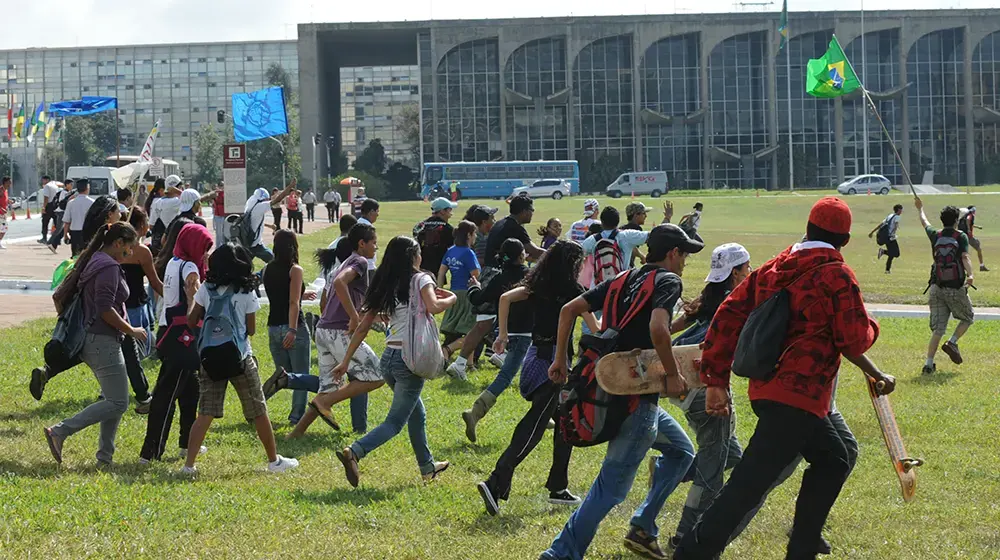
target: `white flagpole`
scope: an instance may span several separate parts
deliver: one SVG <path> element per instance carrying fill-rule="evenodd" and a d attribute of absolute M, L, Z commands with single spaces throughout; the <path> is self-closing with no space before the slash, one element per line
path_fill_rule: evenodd
<path fill-rule="evenodd" d="M 864 160 L 864 170 L 859 174 L 867 174 L 872 172 L 870 167 L 869 152 L 869 137 L 868 124 L 867 107 L 863 103 L 863 130 L 864 144 L 863 148 Z M 864 8 L 864 0 L 861 0 L 861 20 L 860 24 L 861 28 L 862 50 L 862 74 L 858 77 L 863 85 L 865 83 L 864 74 L 866 67 L 866 46 L 865 31 Z"/>
<path fill-rule="evenodd" d="M 787 78 L 786 82 L 788 102 L 787 106 L 788 118 L 788 151 L 789 181 L 790 191 L 794 191 L 794 183 L 793 142 L 792 126 L 793 128 L 792 113 L 791 82 L 790 57 L 790 40 L 787 40 L 784 48 L 786 55 L 786 70 Z"/>

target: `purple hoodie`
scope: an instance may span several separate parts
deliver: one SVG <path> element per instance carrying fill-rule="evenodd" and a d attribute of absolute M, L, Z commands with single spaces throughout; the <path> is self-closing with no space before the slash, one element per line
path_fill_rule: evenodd
<path fill-rule="evenodd" d="M 101 319 L 101 314 L 109 310 L 116 310 L 123 318 L 127 317 L 124 303 L 129 295 L 129 289 L 119 263 L 106 253 L 98 251 L 91 258 L 79 279 L 78 286 L 82 293 L 85 325 L 89 325 L 88 332 L 96 334 L 115 336 L 119 339 L 123 338 L 122 333 Z"/>

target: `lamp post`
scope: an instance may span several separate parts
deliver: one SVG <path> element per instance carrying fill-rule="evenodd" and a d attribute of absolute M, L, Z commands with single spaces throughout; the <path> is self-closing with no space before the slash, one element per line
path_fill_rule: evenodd
<path fill-rule="evenodd" d="M 281 152 L 282 181 L 282 188 L 287 187 L 286 174 L 286 163 L 285 152 L 284 147 L 281 141 L 274 137 L 268 137 L 269 140 L 275 141 L 278 145 Z"/>

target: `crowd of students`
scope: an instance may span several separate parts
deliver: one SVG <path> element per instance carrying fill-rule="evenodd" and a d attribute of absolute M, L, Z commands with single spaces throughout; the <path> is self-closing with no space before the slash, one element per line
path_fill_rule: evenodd
<path fill-rule="evenodd" d="M 231 383 L 239 396 L 245 419 L 254 424 L 273 473 L 297 467 L 298 462 L 277 454 L 266 400 L 282 389 L 293 390 L 290 437 L 300 437 L 317 418 L 339 430 L 332 406 L 349 399 L 356 441 L 336 452 L 351 487 L 359 485 L 364 460 L 406 427 L 420 476 L 429 482 L 450 466 L 433 455 L 428 439 L 422 390 L 430 376 L 423 364 L 431 356 L 454 378 L 463 379 L 485 353 L 500 368 L 495 378 L 461 415 L 467 439 L 477 442 L 477 428 L 520 372 L 519 394 L 530 403 L 491 472 L 477 487 L 487 513 L 496 516 L 510 496 L 514 472 L 551 428 L 554 455 L 545 487 L 550 503 L 577 507 L 542 559 L 582 559 L 602 519 L 625 498 L 650 448 L 658 453 L 649 461 L 650 486 L 623 539 L 625 547 L 647 558 L 715 558 L 743 531 L 772 489 L 787 479 L 803 459 L 810 464 L 802 480 L 786 557 L 807 559 L 832 550 L 820 531 L 857 459 L 858 444 L 835 404 L 836 378 L 843 356 L 890 393 L 896 382 L 864 355 L 879 337 L 879 326 L 866 312 L 857 280 L 840 251 L 850 240 L 852 214 L 843 200 L 822 197 L 810 210 L 803 239 L 754 270 L 747 248 L 732 242 L 712 250 L 710 271 L 696 297 L 682 298 L 686 259 L 705 247 L 697 233 L 703 208 L 700 203 L 675 226 L 671 203 L 664 203 L 662 223 L 645 231 L 649 206 L 629 203 L 624 226 L 618 210 L 586 199 L 583 219 L 573 223 L 565 240 L 559 220 L 546 221 L 537 246 L 524 227 L 533 221 L 534 205 L 527 195 L 510 199 L 508 216 L 496 221 L 497 209 L 474 203 L 455 227 L 450 224 L 457 203 L 440 197 L 430 203 L 431 216 L 417 224 L 412 235 L 389 239 L 377 267 L 379 203 L 371 198 L 340 220 L 340 237 L 316 255 L 326 283 L 320 295 L 307 291 L 295 232 L 279 229 L 269 250 L 257 238 L 249 249 L 230 242 L 217 247 L 199 218 L 181 212 L 166 226 L 158 256 L 139 244 L 149 226 L 142 208 L 130 208 L 126 223 L 117 204 L 86 218 L 97 225 L 76 266 L 54 297 L 58 311 L 81 293 L 87 336 L 80 359 L 95 371 L 103 399 L 44 431 L 53 456 L 61 462 L 63 441 L 86 426 L 101 423 L 98 462 L 111 463 L 117 426 L 128 405 L 128 381 L 149 415 L 141 461 L 162 459 L 175 407 L 180 409 L 182 471 L 191 474 L 212 420 L 222 417 L 226 388 Z M 565 406 L 567 381 L 577 375 L 573 334 L 578 319 L 618 351 L 655 349 L 669 377 L 684 388 L 671 400 L 696 436 L 697 448 L 656 395 L 634 395 L 607 433 L 607 451 L 598 476 L 582 499 L 568 487 L 572 445 L 565 431 L 572 428 Z M 761 305 L 784 291 L 790 310 L 780 358 L 769 375 L 749 382 L 750 407 L 759 420 L 746 448 L 737 441 L 730 378 L 741 331 Z M 965 287 L 973 282 L 967 240 L 954 232 L 958 211 L 948 207 L 941 214 L 944 230 L 935 230 L 920 214 L 936 252 L 943 239 L 954 239 L 965 276 L 936 261 L 931 291 L 933 338 L 929 366 L 950 312 L 962 322 L 943 350 L 960 363 L 957 340 L 973 321 Z M 238 351 L 228 357 L 227 377 L 206 366 L 202 322 L 216 321 L 222 309 L 230 309 Z M 256 332 L 257 290 L 261 283 L 267 292 L 269 349 L 277 370 L 262 385 L 249 339 Z M 161 300 L 156 341 L 163 365 L 150 398 L 140 362 L 152 339 L 146 304 L 153 296 Z M 692 482 L 679 523 L 662 549 L 657 518 L 668 496 L 684 481 Z M 700 383 L 687 387 L 679 377 L 672 346 L 702 344 Z M 369 432 L 367 395 L 385 385 L 393 392 L 388 414 Z M 293 193 L 294 184 L 279 192 L 257 191 L 245 207 L 251 219 Z M 428 316 L 443 314 L 439 345 L 414 346 Z M 49 364 L 33 373 L 31 393 L 40 399 L 44 383 L 69 366 Z M 385 333 L 385 349 L 380 358 L 365 341 L 372 329 Z M 302 301 L 320 298 L 320 316 L 314 325 L 304 317 Z M 309 374 L 312 341 L 319 354 L 319 376 Z M 253 274 L 254 255 L 267 262 L 262 275 Z"/>

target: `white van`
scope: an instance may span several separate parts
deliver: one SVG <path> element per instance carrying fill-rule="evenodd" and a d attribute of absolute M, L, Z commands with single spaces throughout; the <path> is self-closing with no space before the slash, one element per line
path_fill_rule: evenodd
<path fill-rule="evenodd" d="M 111 172 L 116 168 L 110 167 L 97 167 L 73 166 L 68 168 L 66 178 L 71 179 L 75 181 L 79 179 L 88 179 L 90 186 L 90 192 L 91 196 L 98 196 L 108 194 L 113 194 L 112 190 L 117 191 Z"/>
<path fill-rule="evenodd" d="M 624 195 L 650 195 L 655 198 L 669 192 L 667 174 L 663 171 L 655 171 L 639 173 L 625 173 L 619 176 L 617 180 L 606 188 L 606 193 L 613 198 L 619 198 Z"/>

